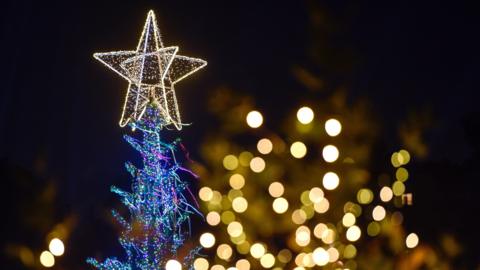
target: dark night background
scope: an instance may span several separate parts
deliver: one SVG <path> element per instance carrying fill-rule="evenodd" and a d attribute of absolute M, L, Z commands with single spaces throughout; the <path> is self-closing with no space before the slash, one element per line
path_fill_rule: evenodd
<path fill-rule="evenodd" d="M 180 45 L 180 53 L 209 60 L 208 67 L 180 84 L 177 93 L 184 120 L 195 124 L 183 130 L 181 136 L 195 158 L 202 134 L 216 126 L 206 111 L 207 98 L 212 89 L 225 84 L 253 97 L 272 119 L 283 117 L 282 107 L 302 101 L 302 92 L 292 73 L 293 66 L 311 67 L 328 82 L 326 88 L 348 87 L 350 98 L 364 97 L 368 99 L 382 127 L 379 148 L 390 151 L 399 144 L 398 125 L 413 114 L 429 120 L 423 138 L 428 147 L 428 155 L 413 164 L 415 205 L 408 212 L 409 226 L 416 229 L 423 240 L 435 242 L 439 232 L 455 233 L 465 250 L 457 265 L 472 269 L 480 263 L 478 223 L 480 175 L 477 164 L 480 160 L 478 98 L 478 9 L 467 1 L 427 2 L 287 1 L 131 1 L 127 4 L 116 1 L 2 1 L 0 14 L 2 59 L 0 67 L 2 79 L 0 102 L 0 198 L 3 212 L 1 243 L 21 242 L 40 249 L 45 248 L 44 238 L 53 225 L 68 218 L 76 221 L 67 246 L 69 255 L 59 260 L 60 265 L 82 265 L 84 258 L 100 251 L 119 252 L 115 234 L 108 223 L 106 209 L 116 204 L 116 199 L 107 189 L 112 183 L 122 185 L 128 177 L 123 167 L 123 161 L 135 159 L 137 155 L 122 139 L 123 130 L 117 125 L 127 83 L 93 60 L 93 52 L 135 48 L 147 10 L 156 10 L 165 45 Z M 22 267 L 2 254 L 2 264 L 14 269 Z M 55 194 L 50 201 L 42 199 L 48 191 Z M 311 10 L 322 10 L 314 16 Z M 318 27 L 319 21 L 328 27 Z"/>

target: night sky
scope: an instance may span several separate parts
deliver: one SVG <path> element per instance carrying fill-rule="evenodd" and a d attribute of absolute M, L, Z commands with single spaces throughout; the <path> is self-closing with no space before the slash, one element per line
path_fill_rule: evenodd
<path fill-rule="evenodd" d="M 205 128 L 214 128 L 205 106 L 212 89 L 224 85 L 256 98 L 258 106 L 264 108 L 273 118 L 283 116 L 282 106 L 292 100 L 300 102 L 302 97 L 299 84 L 292 75 L 292 66 L 312 67 L 328 81 L 330 89 L 346 85 L 351 98 L 368 98 L 376 116 L 382 125 L 383 147 L 391 152 L 399 142 L 397 126 L 413 112 L 428 114 L 432 123 L 425 135 L 430 154 L 412 167 L 418 183 L 413 188 L 417 201 L 410 213 L 415 220 L 408 226 L 417 226 L 426 238 L 435 239 L 435 232 L 454 231 L 470 250 L 480 239 L 476 223 L 471 220 L 479 211 L 478 193 L 480 175 L 476 169 L 480 160 L 478 133 L 480 111 L 477 98 L 478 78 L 479 19 L 477 8 L 466 1 L 430 2 L 381 1 L 360 3 L 355 1 L 241 1 L 131 1 L 129 5 L 115 1 L 2 1 L 0 46 L 2 50 L 0 105 L 0 158 L 3 182 L 13 169 L 34 177 L 36 183 L 26 187 L 9 180 L 1 189 L 3 210 L 7 211 L 6 228 L 19 228 L 10 235 L 22 239 L 27 237 L 16 224 L 23 210 L 13 199 L 29 200 L 24 190 L 34 191 L 52 181 L 58 187 L 53 216 L 59 220 L 73 212 L 79 220 L 78 247 L 75 255 L 78 262 L 95 251 L 108 249 L 117 244 L 108 222 L 98 217 L 105 215 L 102 208 L 115 204 L 115 197 L 109 193 L 108 186 L 128 178 L 123 168 L 123 161 L 135 159 L 137 154 L 121 139 L 124 132 L 118 125 L 127 83 L 94 60 L 92 54 L 96 52 L 135 48 L 148 10 L 155 9 L 165 45 L 179 45 L 181 54 L 207 59 L 208 66 L 178 87 L 177 96 L 180 102 L 183 118 L 194 125 L 182 131 L 181 137 L 194 154 Z M 333 30 L 322 37 L 313 29 L 309 9 L 314 7 L 325 10 Z M 312 44 L 323 38 L 331 58 L 339 60 L 336 64 L 312 61 Z M 465 256 L 466 266 L 480 262 L 480 256 L 471 252 Z"/>

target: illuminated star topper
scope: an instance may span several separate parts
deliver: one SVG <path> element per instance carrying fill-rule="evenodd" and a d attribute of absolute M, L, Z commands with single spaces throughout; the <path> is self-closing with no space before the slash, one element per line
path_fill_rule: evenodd
<path fill-rule="evenodd" d="M 119 51 L 93 54 L 95 58 L 127 80 L 129 84 L 121 119 L 119 123 L 122 128 L 130 122 L 134 122 L 141 119 L 149 102 L 154 101 L 158 103 L 160 108 L 160 113 L 165 125 L 173 124 L 179 131 L 182 127 L 181 120 L 174 88 L 175 84 L 200 69 L 206 66 L 207 62 L 201 59 L 177 55 L 178 46 L 164 47 L 162 42 L 155 15 L 153 11 L 149 11 L 147 19 L 138 45 L 135 51 Z"/>

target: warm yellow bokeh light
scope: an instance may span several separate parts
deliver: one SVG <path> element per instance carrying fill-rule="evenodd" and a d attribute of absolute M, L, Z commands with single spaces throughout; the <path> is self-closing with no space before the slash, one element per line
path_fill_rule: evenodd
<path fill-rule="evenodd" d="M 361 231 L 359 227 L 355 225 L 352 226 L 348 228 L 346 233 L 346 237 L 349 241 L 354 242 L 358 240 L 361 236 Z"/>
<path fill-rule="evenodd" d="M 261 126 L 263 122 L 263 117 L 261 113 L 257 111 L 250 111 L 247 115 L 246 120 L 247 124 L 252 128 L 257 128 Z"/>
<path fill-rule="evenodd" d="M 244 152 L 241 152 L 238 158 L 240 166 L 248 167 L 250 163 L 250 161 L 253 157 L 253 154 L 247 151 L 242 151 Z"/>
<path fill-rule="evenodd" d="M 217 248 L 217 255 L 220 259 L 227 260 L 232 256 L 233 252 L 232 248 L 227 244 L 220 244 Z"/>
<path fill-rule="evenodd" d="M 325 189 L 329 190 L 333 190 L 338 187 L 339 183 L 339 178 L 337 174 L 333 172 L 327 172 L 323 177 L 323 185 Z"/>
<path fill-rule="evenodd" d="M 379 234 L 381 229 L 381 227 L 379 223 L 374 221 L 367 226 L 367 233 L 368 235 L 373 237 Z"/>
<path fill-rule="evenodd" d="M 45 267 L 50 267 L 54 266 L 55 262 L 55 258 L 54 258 L 53 254 L 48 251 L 43 251 L 40 256 L 40 263 Z"/>
<path fill-rule="evenodd" d="M 213 197 L 213 192 L 211 188 L 207 187 L 202 187 L 199 191 L 199 196 L 202 201 L 210 201 Z"/>
<path fill-rule="evenodd" d="M 278 254 L 277 256 L 279 261 L 282 263 L 286 264 L 287 263 L 292 259 L 292 252 L 288 249 L 282 249 Z"/>
<path fill-rule="evenodd" d="M 401 196 L 405 191 L 405 186 L 403 182 L 399 181 L 395 181 L 393 185 L 392 186 L 393 194 L 396 196 Z"/>
<path fill-rule="evenodd" d="M 380 198 L 383 202 L 387 202 L 391 200 L 393 197 L 393 192 L 391 188 L 386 186 L 384 186 L 380 191 Z"/>
<path fill-rule="evenodd" d="M 342 126 L 340 122 L 336 119 L 330 119 L 325 122 L 325 129 L 328 135 L 333 137 L 339 135 L 342 129 Z"/>
<path fill-rule="evenodd" d="M 217 264 L 218 265 L 214 265 L 209 269 L 212 270 L 225 270 L 225 267 L 221 265 Z"/>
<path fill-rule="evenodd" d="M 375 221 L 380 221 L 384 219 L 386 215 L 386 211 L 384 207 L 379 205 L 378 205 L 373 209 L 372 214 L 372 216 Z"/>
<path fill-rule="evenodd" d="M 312 253 L 308 253 L 304 255 L 302 259 L 302 263 L 304 267 L 308 267 L 310 268 L 315 266 L 315 263 L 313 259 L 313 255 Z"/>
<path fill-rule="evenodd" d="M 418 245 L 419 241 L 419 237 L 415 233 L 411 233 L 407 236 L 406 241 L 406 246 L 409 248 L 414 248 Z"/>
<path fill-rule="evenodd" d="M 321 240 L 326 244 L 331 244 L 335 241 L 336 235 L 335 231 L 329 228 L 323 232 Z"/>
<path fill-rule="evenodd" d="M 307 246 L 310 242 L 310 231 L 308 227 L 304 226 L 299 226 L 301 227 L 297 228 L 295 236 L 295 240 L 298 245 L 304 247 L 302 246 Z"/>
<path fill-rule="evenodd" d="M 343 254 L 344 258 L 349 259 L 354 258 L 356 256 L 357 250 L 355 246 L 351 244 L 348 244 L 344 249 Z"/>
<path fill-rule="evenodd" d="M 321 214 L 324 213 L 328 211 L 330 205 L 328 200 L 325 198 L 323 198 L 319 203 L 315 203 L 314 206 L 315 213 L 316 212 Z"/>
<path fill-rule="evenodd" d="M 168 270 L 180 270 L 182 269 L 182 265 L 176 260 L 172 259 L 167 261 L 165 269 Z"/>
<path fill-rule="evenodd" d="M 304 124 L 308 124 L 312 122 L 314 117 L 314 113 L 312 109 L 308 107 L 301 107 L 297 112 L 297 118 L 300 123 Z"/>
<path fill-rule="evenodd" d="M 402 160 L 402 165 L 407 165 L 405 164 L 409 163 L 410 159 L 410 153 L 406 150 L 403 149 L 398 152 L 399 157 L 400 155 Z"/>
<path fill-rule="evenodd" d="M 204 258 L 196 258 L 194 262 L 194 270 L 208 270 L 209 264 L 208 260 Z"/>
<path fill-rule="evenodd" d="M 306 155 L 307 151 L 306 145 L 302 142 L 298 141 L 296 142 L 295 142 L 291 145 L 290 150 L 292 156 L 298 159 L 302 158 Z"/>
<path fill-rule="evenodd" d="M 309 198 L 311 202 L 316 203 L 320 203 L 324 198 L 324 193 L 320 188 L 316 187 L 313 187 L 309 192 Z"/>
<path fill-rule="evenodd" d="M 373 197 L 373 193 L 370 189 L 364 188 L 362 189 L 360 189 L 357 193 L 357 201 L 362 204 L 368 204 L 372 201 L 374 196 Z"/>
<path fill-rule="evenodd" d="M 221 215 L 221 219 L 224 224 L 228 224 L 233 221 L 235 220 L 235 214 L 231 211 L 224 211 Z"/>
<path fill-rule="evenodd" d="M 250 262 L 247 260 L 245 259 L 241 259 L 236 262 L 235 267 L 239 270 L 249 270 L 251 266 Z"/>
<path fill-rule="evenodd" d="M 307 217 L 306 213 L 302 209 L 298 209 L 294 211 L 293 210 L 292 216 L 292 218 L 291 216 L 293 222 L 298 225 L 301 224 L 302 224 L 306 221 Z"/>
<path fill-rule="evenodd" d="M 320 247 L 317 247 L 313 252 L 313 260 L 316 265 L 322 266 L 326 265 L 329 261 L 329 253 L 324 249 Z"/>
<path fill-rule="evenodd" d="M 331 163 L 337 160 L 339 156 L 339 152 L 336 146 L 332 145 L 328 145 L 324 147 L 322 151 L 322 155 L 325 161 Z"/>
<path fill-rule="evenodd" d="M 402 167 L 401 167 L 396 170 L 396 178 L 398 181 L 402 181 L 403 182 L 407 180 L 409 176 L 408 170 Z"/>
<path fill-rule="evenodd" d="M 227 226 L 227 231 L 230 236 L 235 237 L 239 237 L 243 232 L 243 227 L 240 222 L 234 221 Z"/>
<path fill-rule="evenodd" d="M 284 198 L 283 197 L 279 197 L 274 200 L 272 204 L 273 209 L 276 213 L 281 214 L 285 213 L 288 209 L 289 205 L 288 201 Z"/>
<path fill-rule="evenodd" d="M 225 156 L 223 160 L 223 166 L 228 170 L 235 170 L 238 166 L 239 162 L 236 156 L 230 154 L 230 155 Z"/>
<path fill-rule="evenodd" d="M 274 182 L 270 184 L 268 189 L 269 193 L 272 197 L 279 197 L 283 195 L 284 191 L 284 185 L 279 182 Z"/>
<path fill-rule="evenodd" d="M 64 254 L 64 252 L 65 248 L 63 243 L 60 239 L 56 238 L 55 238 L 51 240 L 49 244 L 49 249 L 51 253 L 55 256 L 60 256 Z"/>
<path fill-rule="evenodd" d="M 258 173 L 262 172 L 265 168 L 266 165 L 264 159 L 263 159 L 260 157 L 254 157 L 250 162 L 250 167 L 252 171 Z"/>
<path fill-rule="evenodd" d="M 229 183 L 232 188 L 235 189 L 239 190 L 240 189 L 245 185 L 245 178 L 240 174 L 233 174 L 229 179 Z"/>
<path fill-rule="evenodd" d="M 257 150 L 262 154 L 268 154 L 272 151 L 273 147 L 273 146 L 272 142 L 268 139 L 266 138 L 262 138 L 264 139 L 259 140 L 257 144 Z"/>
<path fill-rule="evenodd" d="M 329 228 L 325 225 L 326 224 L 321 223 L 317 224 L 314 228 L 314 232 L 313 232 L 316 238 L 321 239 L 323 235 L 323 233 Z"/>
<path fill-rule="evenodd" d="M 232 207 L 234 211 L 238 213 L 242 213 L 246 211 L 248 207 L 248 201 L 243 197 L 236 197 L 232 202 Z"/>
<path fill-rule="evenodd" d="M 265 254 L 266 250 L 264 246 L 263 245 L 259 243 L 254 243 L 250 248 L 250 255 L 251 253 L 252 257 L 257 258 L 257 259 L 261 257 Z"/>
<path fill-rule="evenodd" d="M 264 255 L 260 258 L 260 264 L 265 268 L 272 268 L 275 263 L 275 258 L 272 254 L 268 253 Z"/>
<path fill-rule="evenodd" d="M 356 217 L 351 213 L 347 213 L 343 216 L 342 221 L 343 226 L 348 227 L 350 227 L 354 225 L 356 221 Z"/>
<path fill-rule="evenodd" d="M 330 247 L 327 251 L 329 255 L 329 262 L 336 262 L 339 258 L 339 251 L 334 247 Z"/>
<path fill-rule="evenodd" d="M 203 233 L 200 237 L 200 244 L 205 248 L 210 248 L 214 246 L 215 244 L 215 237 L 212 233 L 208 233 L 207 231 L 207 233 Z"/>

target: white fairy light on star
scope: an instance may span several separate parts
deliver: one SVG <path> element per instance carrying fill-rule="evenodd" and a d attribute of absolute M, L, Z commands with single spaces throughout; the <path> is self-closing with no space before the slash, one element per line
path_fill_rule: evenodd
<path fill-rule="evenodd" d="M 177 55 L 178 50 L 178 46 L 164 47 L 163 45 L 154 12 L 150 10 L 137 47 L 135 51 L 119 51 L 93 54 L 95 58 L 127 80 L 129 84 L 121 118 L 119 123 L 122 127 L 126 125 L 130 122 L 134 122 L 141 119 L 147 104 L 152 101 L 158 102 L 161 108 L 160 112 L 165 125 L 173 124 L 179 131 L 182 127 L 182 124 L 178 107 L 174 86 L 175 84 L 198 70 L 206 66 L 207 62 L 201 59 Z"/>

